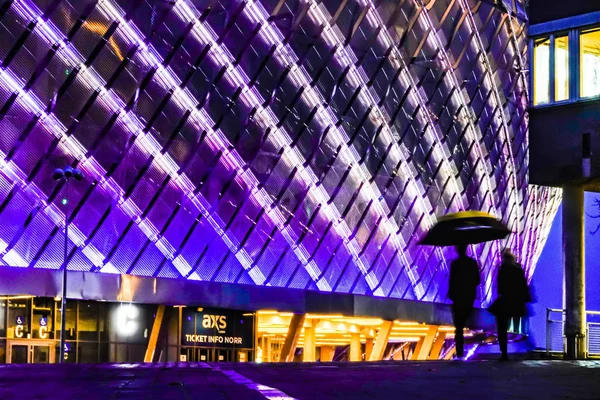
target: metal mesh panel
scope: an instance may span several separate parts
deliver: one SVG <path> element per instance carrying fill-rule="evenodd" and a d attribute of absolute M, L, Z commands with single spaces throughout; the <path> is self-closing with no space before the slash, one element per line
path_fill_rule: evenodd
<path fill-rule="evenodd" d="M 600 355 L 600 323 L 587 323 L 587 350 L 590 355 Z"/>
<path fill-rule="evenodd" d="M 556 352 L 564 352 L 564 340 L 563 336 L 564 332 L 564 323 L 560 321 L 548 321 L 547 324 L 547 351 Z"/>
<path fill-rule="evenodd" d="M 54 168 L 70 164 L 83 170 L 87 181 L 73 186 L 69 201 L 78 206 L 70 238 L 75 269 L 301 288 L 445 302 L 447 260 L 454 253 L 417 246 L 418 239 L 435 223 L 438 214 L 477 207 L 502 217 L 514 233 L 504 242 L 477 245 L 485 281 L 484 302 L 489 297 L 498 251 L 505 246 L 513 247 L 531 275 L 560 200 L 558 190 L 528 186 L 526 170 L 527 124 L 524 118 L 529 88 L 520 68 L 526 63 L 525 19 L 520 11 L 482 3 L 434 0 L 425 9 L 419 1 L 330 0 L 301 2 L 253 1 L 239 7 L 222 0 L 207 8 L 191 0 L 177 2 L 109 0 L 99 2 L 55 1 L 53 11 L 44 15 L 45 1 L 13 0 L 0 17 L 0 164 L 2 188 L 0 192 L 0 264 L 56 268 L 62 263 L 58 244 L 64 218 L 61 189 L 49 176 Z"/>

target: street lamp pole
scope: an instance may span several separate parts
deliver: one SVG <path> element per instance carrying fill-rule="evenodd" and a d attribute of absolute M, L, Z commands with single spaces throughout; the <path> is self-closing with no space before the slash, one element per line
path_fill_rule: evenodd
<path fill-rule="evenodd" d="M 52 176 L 55 181 L 59 181 L 64 180 L 65 184 L 65 196 L 62 202 L 65 207 L 64 252 L 63 256 L 62 277 L 61 315 L 60 346 L 60 358 L 59 363 L 64 363 L 65 351 L 66 321 L 66 308 L 67 286 L 68 247 L 69 214 L 69 182 L 71 178 L 75 178 L 77 180 L 83 180 L 83 173 L 78 169 L 67 166 L 63 168 L 59 168 L 54 171 Z"/>

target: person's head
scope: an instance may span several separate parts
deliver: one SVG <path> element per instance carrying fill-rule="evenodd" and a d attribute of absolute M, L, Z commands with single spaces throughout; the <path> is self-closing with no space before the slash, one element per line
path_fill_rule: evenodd
<path fill-rule="evenodd" d="M 456 248 L 457 253 L 462 257 L 466 256 L 467 250 L 467 245 L 457 245 Z"/>
<path fill-rule="evenodd" d="M 511 250 L 507 248 L 502 251 L 502 261 L 504 262 L 511 263 L 515 263 L 516 261 L 516 257 L 512 252 Z"/>

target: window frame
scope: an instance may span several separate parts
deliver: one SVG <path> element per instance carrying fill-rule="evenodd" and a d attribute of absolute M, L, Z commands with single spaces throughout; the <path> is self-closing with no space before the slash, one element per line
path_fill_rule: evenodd
<path fill-rule="evenodd" d="M 596 23 L 577 26 L 570 26 L 569 29 L 558 29 L 552 32 L 546 31 L 543 32 L 539 29 L 533 29 L 537 34 L 530 36 L 528 52 L 529 60 L 529 85 L 530 89 L 529 104 L 531 108 L 542 108 L 577 103 L 595 101 L 600 100 L 600 93 L 594 96 L 590 96 L 584 97 L 581 92 L 582 77 L 581 70 L 581 35 L 591 31 L 600 30 L 600 23 Z M 547 37 L 550 41 L 550 59 L 549 84 L 550 90 L 548 103 L 534 104 L 535 79 L 534 60 L 534 46 L 536 41 Z M 568 36 L 568 65 L 569 69 L 568 74 L 568 92 L 569 94 L 568 99 L 556 101 L 556 38 Z"/>
<path fill-rule="evenodd" d="M 577 35 L 578 53 L 577 51 L 578 63 L 577 65 L 578 69 L 578 81 L 581 82 L 582 71 L 581 70 L 581 61 L 583 57 L 581 46 L 581 35 L 592 32 L 600 32 L 600 25 L 594 25 L 596 26 L 582 27 L 577 29 Z M 578 87 L 577 95 L 580 100 L 585 101 L 591 101 L 600 99 L 600 92 L 593 96 L 583 96 L 581 91 L 581 87 Z"/>
<path fill-rule="evenodd" d="M 567 104 L 580 100 L 579 91 L 579 75 L 573 72 L 579 70 L 579 29 L 557 31 L 547 34 L 530 37 L 529 44 L 529 82 L 531 95 L 529 100 L 530 106 L 536 108 L 556 105 Z M 534 99 L 535 85 L 534 52 L 535 42 L 545 38 L 549 39 L 549 69 L 548 73 L 549 81 L 549 102 L 536 104 Z M 567 37 L 568 55 L 568 99 L 556 100 L 556 38 Z M 572 57 L 575 53 L 578 57 Z"/>

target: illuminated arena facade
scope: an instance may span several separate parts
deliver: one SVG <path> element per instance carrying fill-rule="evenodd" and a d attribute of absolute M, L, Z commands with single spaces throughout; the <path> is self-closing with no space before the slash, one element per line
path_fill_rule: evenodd
<path fill-rule="evenodd" d="M 531 277 L 560 200 L 557 189 L 528 186 L 528 90 L 526 16 L 520 1 L 442 0 L 219 0 L 133 1 L 3 0 L 0 5 L 0 264 L 20 270 L 58 270 L 62 268 L 65 209 L 70 209 L 68 269 L 74 271 L 280 288 L 445 303 L 451 249 L 418 246 L 417 242 L 444 213 L 472 209 L 487 211 L 502 218 L 513 232 L 507 240 L 472 247 L 482 267 L 481 305 L 492 299 L 494 270 L 500 250 L 508 245 L 516 251 Z M 50 177 L 55 169 L 69 165 L 81 169 L 86 179 L 70 184 L 69 193 Z"/>

